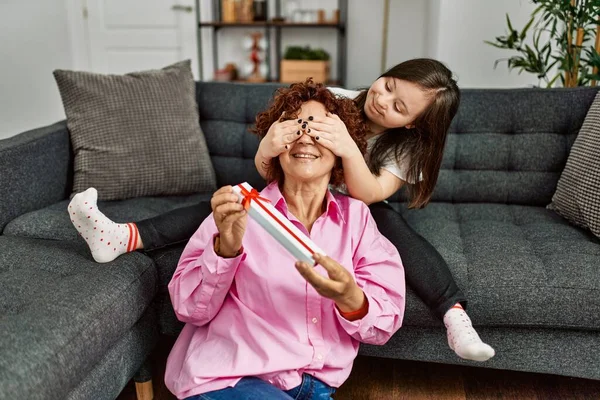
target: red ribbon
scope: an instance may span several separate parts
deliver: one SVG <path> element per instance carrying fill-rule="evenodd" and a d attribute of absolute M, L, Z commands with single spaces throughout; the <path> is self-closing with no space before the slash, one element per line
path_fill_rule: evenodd
<path fill-rule="evenodd" d="M 305 243 L 292 231 L 282 222 L 263 204 L 259 201 L 254 202 L 259 206 L 272 218 L 291 236 L 299 242 L 303 247 L 309 251 L 311 255 L 316 252 L 313 250 Z M 259 196 L 259 192 L 253 188 L 249 191 L 244 187 L 240 183 L 238 186 L 244 196 L 242 203 L 246 211 L 250 206 L 252 199 L 256 200 L 262 200 L 270 203 L 270 200 Z"/>
<path fill-rule="evenodd" d="M 238 185 L 241 189 L 244 196 L 244 197 L 242 201 L 242 205 L 243 205 L 245 210 L 248 210 L 250 208 L 250 204 L 253 199 L 256 200 L 261 200 L 266 202 L 270 202 L 270 200 L 265 198 L 261 197 L 259 193 L 256 189 L 252 188 L 250 192 L 242 186 Z"/>

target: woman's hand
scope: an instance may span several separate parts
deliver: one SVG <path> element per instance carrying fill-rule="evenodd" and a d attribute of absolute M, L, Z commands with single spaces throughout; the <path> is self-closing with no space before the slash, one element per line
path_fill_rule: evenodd
<path fill-rule="evenodd" d="M 289 148 L 290 144 L 296 141 L 301 135 L 301 130 L 306 126 L 301 119 L 295 119 L 293 120 L 277 121 L 272 124 L 264 138 L 261 140 L 258 151 L 264 158 L 269 159 L 277 157 Z"/>
<path fill-rule="evenodd" d="M 356 283 L 352 276 L 347 270 L 334 260 L 327 256 L 320 255 L 315 253 L 313 257 L 318 263 L 324 267 L 328 274 L 329 279 L 316 272 L 313 267 L 304 262 L 296 262 L 296 268 L 308 283 L 312 285 L 318 293 L 322 296 L 333 300 L 342 312 L 352 312 L 360 309 L 365 299 L 364 293 Z"/>
<path fill-rule="evenodd" d="M 233 191 L 232 186 L 224 186 L 215 192 L 211 199 L 211 206 L 214 218 L 220 237 L 219 249 L 218 254 L 223 257 L 235 257 L 242 246 L 242 241 L 245 231 L 247 223 L 247 214 L 245 209 L 238 201 L 238 197 Z"/>
<path fill-rule="evenodd" d="M 317 143 L 322 145 L 331 151 L 337 156 L 343 158 L 348 158 L 360 153 L 358 147 L 350 135 L 343 121 L 336 115 L 336 114 L 329 113 L 324 117 L 316 117 L 308 122 L 308 126 L 306 129 L 306 133 L 315 139 Z"/>

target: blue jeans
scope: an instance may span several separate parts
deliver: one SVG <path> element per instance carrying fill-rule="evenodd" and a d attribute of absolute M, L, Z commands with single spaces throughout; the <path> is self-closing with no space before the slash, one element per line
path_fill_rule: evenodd
<path fill-rule="evenodd" d="M 301 385 L 286 391 L 281 390 L 261 379 L 254 377 L 246 377 L 241 380 L 234 386 L 189 397 L 185 400 L 269 400 L 329 400 L 336 390 L 310 375 L 304 373 Z"/>

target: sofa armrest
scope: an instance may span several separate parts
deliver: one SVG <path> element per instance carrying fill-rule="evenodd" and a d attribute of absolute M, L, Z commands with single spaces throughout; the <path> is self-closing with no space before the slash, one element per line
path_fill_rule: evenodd
<path fill-rule="evenodd" d="M 51 205 L 68 197 L 72 186 L 72 155 L 68 130 L 65 120 L 52 125 L 28 131 L 0 141 L 0 234 L 8 223 L 19 215 Z"/>

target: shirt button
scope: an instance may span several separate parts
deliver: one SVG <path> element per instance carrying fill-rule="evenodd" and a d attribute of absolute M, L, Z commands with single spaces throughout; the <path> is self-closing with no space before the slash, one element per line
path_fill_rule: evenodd
<path fill-rule="evenodd" d="M 318 321 L 318 320 L 315 316 L 313 319 L 312 317 L 312 321 L 315 325 Z"/>
<path fill-rule="evenodd" d="M 322 354 L 318 354 L 317 357 L 318 360 L 322 360 L 323 358 Z"/>

